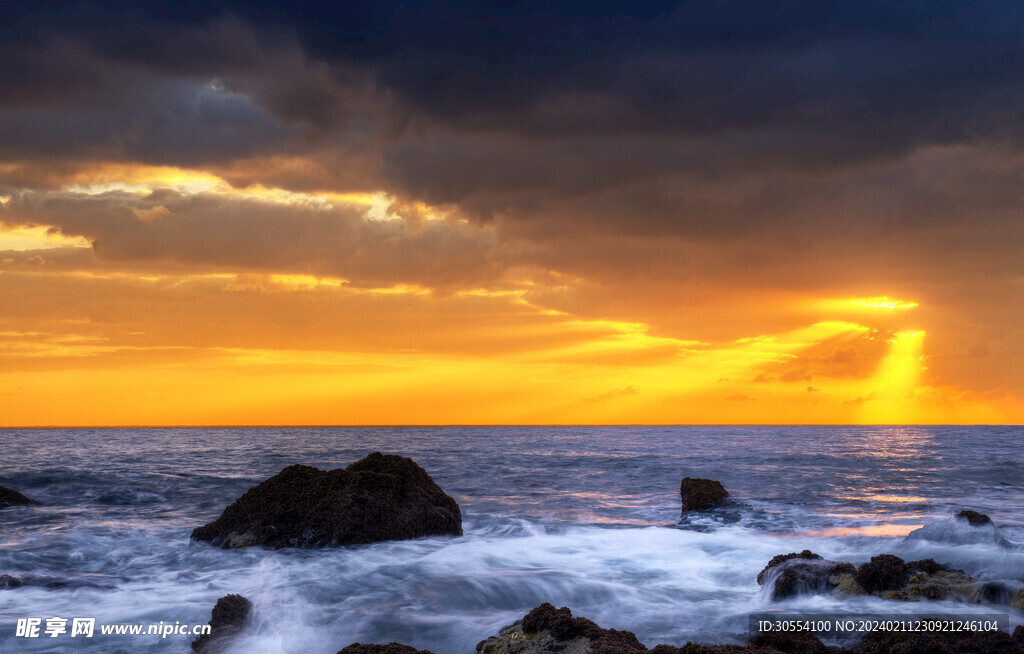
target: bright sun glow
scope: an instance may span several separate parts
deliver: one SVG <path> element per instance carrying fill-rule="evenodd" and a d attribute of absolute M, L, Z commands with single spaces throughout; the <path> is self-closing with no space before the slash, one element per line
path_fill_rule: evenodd
<path fill-rule="evenodd" d="M 856 306 L 875 309 L 883 309 L 902 310 L 911 309 L 919 306 L 917 302 L 907 302 L 885 296 L 877 297 L 852 299 L 848 302 Z"/>

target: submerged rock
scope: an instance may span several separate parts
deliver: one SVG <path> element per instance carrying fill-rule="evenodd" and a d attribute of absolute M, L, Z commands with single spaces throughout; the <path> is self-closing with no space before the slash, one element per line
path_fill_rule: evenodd
<path fill-rule="evenodd" d="M 410 646 L 394 642 L 386 644 L 370 644 L 354 643 L 340 650 L 337 654 L 432 654 L 432 652 L 425 650 L 417 650 Z"/>
<path fill-rule="evenodd" d="M 35 505 L 41 504 L 38 501 L 30 499 L 18 491 L 4 486 L 0 486 L 0 509 L 10 506 Z"/>
<path fill-rule="evenodd" d="M 250 489 L 229 506 L 217 520 L 192 531 L 192 538 L 210 542 L 224 549 L 258 545 L 273 547 L 319 547 L 447 535 L 462 535 L 461 512 L 458 504 L 433 481 L 427 472 L 409 458 L 375 452 L 343 469 L 325 471 L 306 465 L 291 465 L 277 475 Z"/>
<path fill-rule="evenodd" d="M 828 560 L 808 550 L 775 556 L 758 575 L 757 580 L 760 585 L 770 587 L 771 599 L 783 599 L 799 595 L 831 592 L 839 588 L 846 578 L 851 578 L 856 570 L 853 564 Z M 851 587 L 846 590 L 846 594 L 863 594 L 863 591 L 857 592 L 857 588 Z"/>
<path fill-rule="evenodd" d="M 931 523 L 912 531 L 906 536 L 906 540 L 925 540 L 938 543 L 959 544 L 992 544 L 1007 548 L 1012 547 L 1011 543 L 1005 539 L 988 516 L 974 511 L 966 510 L 960 512 L 951 518 Z"/>
<path fill-rule="evenodd" d="M 193 650 L 202 654 L 215 654 L 222 651 L 227 645 L 229 640 L 238 634 L 244 626 L 252 609 L 252 603 L 243 596 L 236 594 L 230 594 L 219 598 L 212 610 L 209 623 L 211 630 L 209 634 L 200 635 L 191 645 Z"/>
<path fill-rule="evenodd" d="M 683 512 L 694 511 L 703 511 L 723 505 L 729 494 L 720 482 L 714 480 L 685 477 L 681 482 L 680 490 Z"/>

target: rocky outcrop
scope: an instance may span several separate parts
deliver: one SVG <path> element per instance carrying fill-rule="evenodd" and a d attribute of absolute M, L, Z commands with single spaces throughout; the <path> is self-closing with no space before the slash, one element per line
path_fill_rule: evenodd
<path fill-rule="evenodd" d="M 432 652 L 425 650 L 417 650 L 410 646 L 394 642 L 386 644 L 368 644 L 354 643 L 340 650 L 337 654 L 432 654 Z"/>
<path fill-rule="evenodd" d="M 1013 545 L 1002 536 L 988 515 L 969 510 L 965 510 L 948 519 L 934 522 L 912 531 L 905 538 L 909 540 L 925 540 L 938 543 L 961 544 L 992 544 L 1008 548 Z"/>
<path fill-rule="evenodd" d="M 586 618 L 574 618 L 567 607 L 557 608 L 547 602 L 529 612 L 521 621 L 503 628 L 496 637 L 488 638 L 477 645 L 476 652 L 480 654 L 541 654 L 549 652 L 559 652 L 563 654 L 625 654 L 630 652 L 645 653 L 648 649 L 630 632 L 602 628 Z"/>
<path fill-rule="evenodd" d="M 974 601 L 978 594 L 976 579 L 960 571 L 948 570 L 930 558 L 908 563 L 891 554 L 878 555 L 857 567 L 850 563 L 830 561 L 808 550 L 774 557 L 756 578 L 759 584 L 770 589 L 772 599 L 779 600 L 802 594 L 831 594 L 841 597 L 871 595 L 892 600 L 915 601 L 924 599 Z"/>
<path fill-rule="evenodd" d="M 551 604 L 545 603 L 529 612 L 522 620 L 501 629 L 498 635 L 480 642 L 475 649 L 477 654 L 619 654 L 781 654 L 827 654 L 827 650 L 818 638 L 808 633 L 761 634 L 754 637 L 749 645 L 706 645 L 687 643 L 681 647 L 663 644 L 648 649 L 631 632 L 602 628 L 586 618 L 574 617 L 567 607 L 557 609 Z"/>
<path fill-rule="evenodd" d="M 0 486 L 0 509 L 10 506 L 39 505 L 38 501 L 30 499 L 18 491 L 4 486 Z"/>
<path fill-rule="evenodd" d="M 456 501 L 445 493 L 422 468 L 409 458 L 375 452 L 343 469 L 325 471 L 305 465 L 293 465 L 249 490 L 228 507 L 217 520 L 193 531 L 191 537 L 226 549 L 259 545 L 273 548 L 292 547 L 318 547 L 410 539 L 431 536 L 462 536 L 461 511 Z"/>
<path fill-rule="evenodd" d="M 680 490 L 683 512 L 694 511 L 702 511 L 721 506 L 725 504 L 729 494 L 720 482 L 713 480 L 687 477 L 681 480 Z"/>
<path fill-rule="evenodd" d="M 224 650 L 230 640 L 242 630 L 252 610 L 252 604 L 247 598 L 236 594 L 229 594 L 219 599 L 212 610 L 209 624 L 211 629 L 209 634 L 200 635 L 191 645 L 192 649 L 201 654 L 215 654 Z"/>
<path fill-rule="evenodd" d="M 810 593 L 825 593 L 835 591 L 845 579 L 850 577 L 857 571 L 853 564 L 828 560 L 808 550 L 802 552 L 776 555 L 757 576 L 758 583 L 763 586 L 770 584 L 770 597 L 777 600 Z"/>

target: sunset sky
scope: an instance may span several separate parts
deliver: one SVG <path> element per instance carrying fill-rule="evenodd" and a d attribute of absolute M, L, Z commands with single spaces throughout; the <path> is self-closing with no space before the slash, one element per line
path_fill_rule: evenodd
<path fill-rule="evenodd" d="M 443 3 L 344 2 L 331 9 L 265 2 L 131 3 L 0 1 L 0 426 L 98 425 L 716 423 L 1021 423 L 1024 410 L 1024 5 L 1014 2 L 929 2 Z"/>

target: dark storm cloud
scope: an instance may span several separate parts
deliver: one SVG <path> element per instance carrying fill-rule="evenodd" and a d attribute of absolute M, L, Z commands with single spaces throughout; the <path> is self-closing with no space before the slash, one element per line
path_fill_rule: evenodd
<path fill-rule="evenodd" d="M 587 135 L 727 136 L 739 132 L 756 136 L 746 147 L 775 143 L 771 165 L 824 165 L 895 155 L 919 145 L 997 139 L 1018 142 L 1021 136 L 1022 9 L 1016 3 L 816 2 L 635 3 L 626 17 L 618 4 L 342 3 L 331 7 L 245 3 L 51 3 L 5 2 L 6 26 L 0 30 L 7 67 L 0 80 L 8 90 L 0 104 L 11 109 L 28 106 L 54 112 L 53 121 L 71 120 L 59 112 L 88 105 L 110 109 L 137 75 L 195 81 L 222 78 L 229 89 L 244 93 L 283 124 L 356 132 L 387 125 L 391 133 L 423 122 L 455 133 L 500 132 L 531 140 Z M 261 139 L 281 126 L 247 124 L 241 107 L 239 134 Z M 146 113 L 152 108 L 144 101 L 135 111 Z M 192 114 L 199 121 L 220 119 Z"/>

